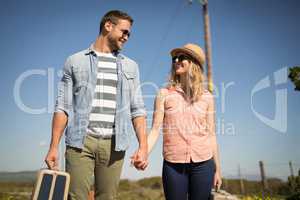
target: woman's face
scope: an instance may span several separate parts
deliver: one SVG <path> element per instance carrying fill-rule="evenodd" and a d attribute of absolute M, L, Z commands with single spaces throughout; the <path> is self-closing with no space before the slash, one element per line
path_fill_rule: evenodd
<path fill-rule="evenodd" d="M 178 54 L 172 58 L 172 61 L 174 69 L 176 73 L 176 75 L 181 75 L 186 74 L 189 70 L 189 69 L 191 62 L 189 59 L 190 58 L 186 55 L 181 53 L 180 55 L 180 53 Z"/>

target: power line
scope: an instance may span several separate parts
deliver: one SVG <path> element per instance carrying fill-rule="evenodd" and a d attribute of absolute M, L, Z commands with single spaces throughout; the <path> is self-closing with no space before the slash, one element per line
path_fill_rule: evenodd
<path fill-rule="evenodd" d="M 147 71 L 148 78 L 149 77 L 151 77 L 153 72 L 158 66 L 161 61 L 157 62 L 158 61 L 161 54 L 161 50 L 170 32 L 171 28 L 175 22 L 176 16 L 178 16 L 180 12 L 179 12 L 182 8 L 185 5 L 181 3 L 182 1 L 183 0 L 179 0 L 177 6 L 176 6 L 174 11 L 171 17 L 170 18 L 160 42 L 157 44 L 159 44 L 157 48 L 156 54 L 152 62 L 151 67 L 149 67 L 149 71 Z"/>

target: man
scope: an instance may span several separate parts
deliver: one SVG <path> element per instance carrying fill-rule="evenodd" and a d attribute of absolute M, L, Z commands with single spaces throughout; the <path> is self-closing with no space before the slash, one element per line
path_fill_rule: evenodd
<path fill-rule="evenodd" d="M 60 139 L 65 129 L 66 139 L 66 170 L 70 173 L 71 179 L 69 194 L 70 200 L 86 200 L 91 184 L 95 182 L 95 198 L 101 200 L 115 199 L 126 149 L 128 148 L 133 125 L 139 144 L 137 161 L 135 167 L 141 170 L 145 169 L 147 162 L 146 113 L 139 84 L 139 72 L 138 65 L 132 60 L 119 53 L 123 46 L 129 38 L 133 20 L 129 15 L 121 11 L 113 10 L 105 14 L 101 21 L 99 35 L 94 43 L 87 49 L 72 55 L 66 60 L 63 70 L 63 76 L 59 84 L 58 95 L 52 125 L 52 135 L 50 147 L 45 160 L 50 169 L 58 169 L 58 148 Z"/>

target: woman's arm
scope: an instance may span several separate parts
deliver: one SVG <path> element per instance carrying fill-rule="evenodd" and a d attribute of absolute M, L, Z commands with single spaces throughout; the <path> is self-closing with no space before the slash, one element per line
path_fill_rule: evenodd
<path fill-rule="evenodd" d="M 213 157 L 215 164 L 216 169 L 214 179 L 214 187 L 218 189 L 220 189 L 222 183 L 221 174 L 220 160 L 219 156 L 219 152 L 216 135 L 215 128 L 215 108 L 213 95 L 211 95 L 209 102 L 207 117 L 208 127 L 209 133 L 211 137 L 211 141 L 213 154 Z"/>
<path fill-rule="evenodd" d="M 152 123 L 152 127 L 148 136 L 148 152 L 149 154 L 152 150 L 159 136 L 160 130 L 160 128 L 163 122 L 164 114 L 164 104 L 166 93 L 167 92 L 163 90 L 165 89 L 161 89 L 158 93 L 155 99 L 154 106 L 153 119 Z"/>
<path fill-rule="evenodd" d="M 147 153 L 149 154 L 153 148 L 159 136 L 161 124 L 162 124 L 164 116 L 164 103 L 165 93 L 163 90 L 165 89 L 161 89 L 158 93 L 155 99 L 154 104 L 154 110 L 153 114 L 152 127 L 149 134 L 148 135 L 147 139 L 148 147 Z M 137 166 L 141 163 L 137 160 L 137 152 L 135 152 L 131 157 L 131 164 L 135 166 Z M 145 169 L 147 167 L 148 163 L 145 163 L 141 169 Z"/>

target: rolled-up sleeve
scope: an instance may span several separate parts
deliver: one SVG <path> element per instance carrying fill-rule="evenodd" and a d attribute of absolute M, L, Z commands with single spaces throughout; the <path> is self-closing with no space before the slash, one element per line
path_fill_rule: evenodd
<path fill-rule="evenodd" d="M 132 119 L 140 116 L 145 116 L 146 118 L 146 111 L 145 107 L 141 90 L 140 79 L 139 72 L 139 68 L 137 64 L 136 65 L 136 75 L 134 79 L 133 80 L 133 89 L 132 93 L 130 109 L 131 113 L 131 117 Z"/>
<path fill-rule="evenodd" d="M 58 84 L 58 92 L 57 96 L 56 101 L 54 112 L 64 112 L 69 116 L 70 113 L 72 108 L 72 90 L 73 86 L 72 75 L 71 63 L 70 58 L 68 58 L 65 63 L 63 69 L 63 74 L 61 79 Z"/>

